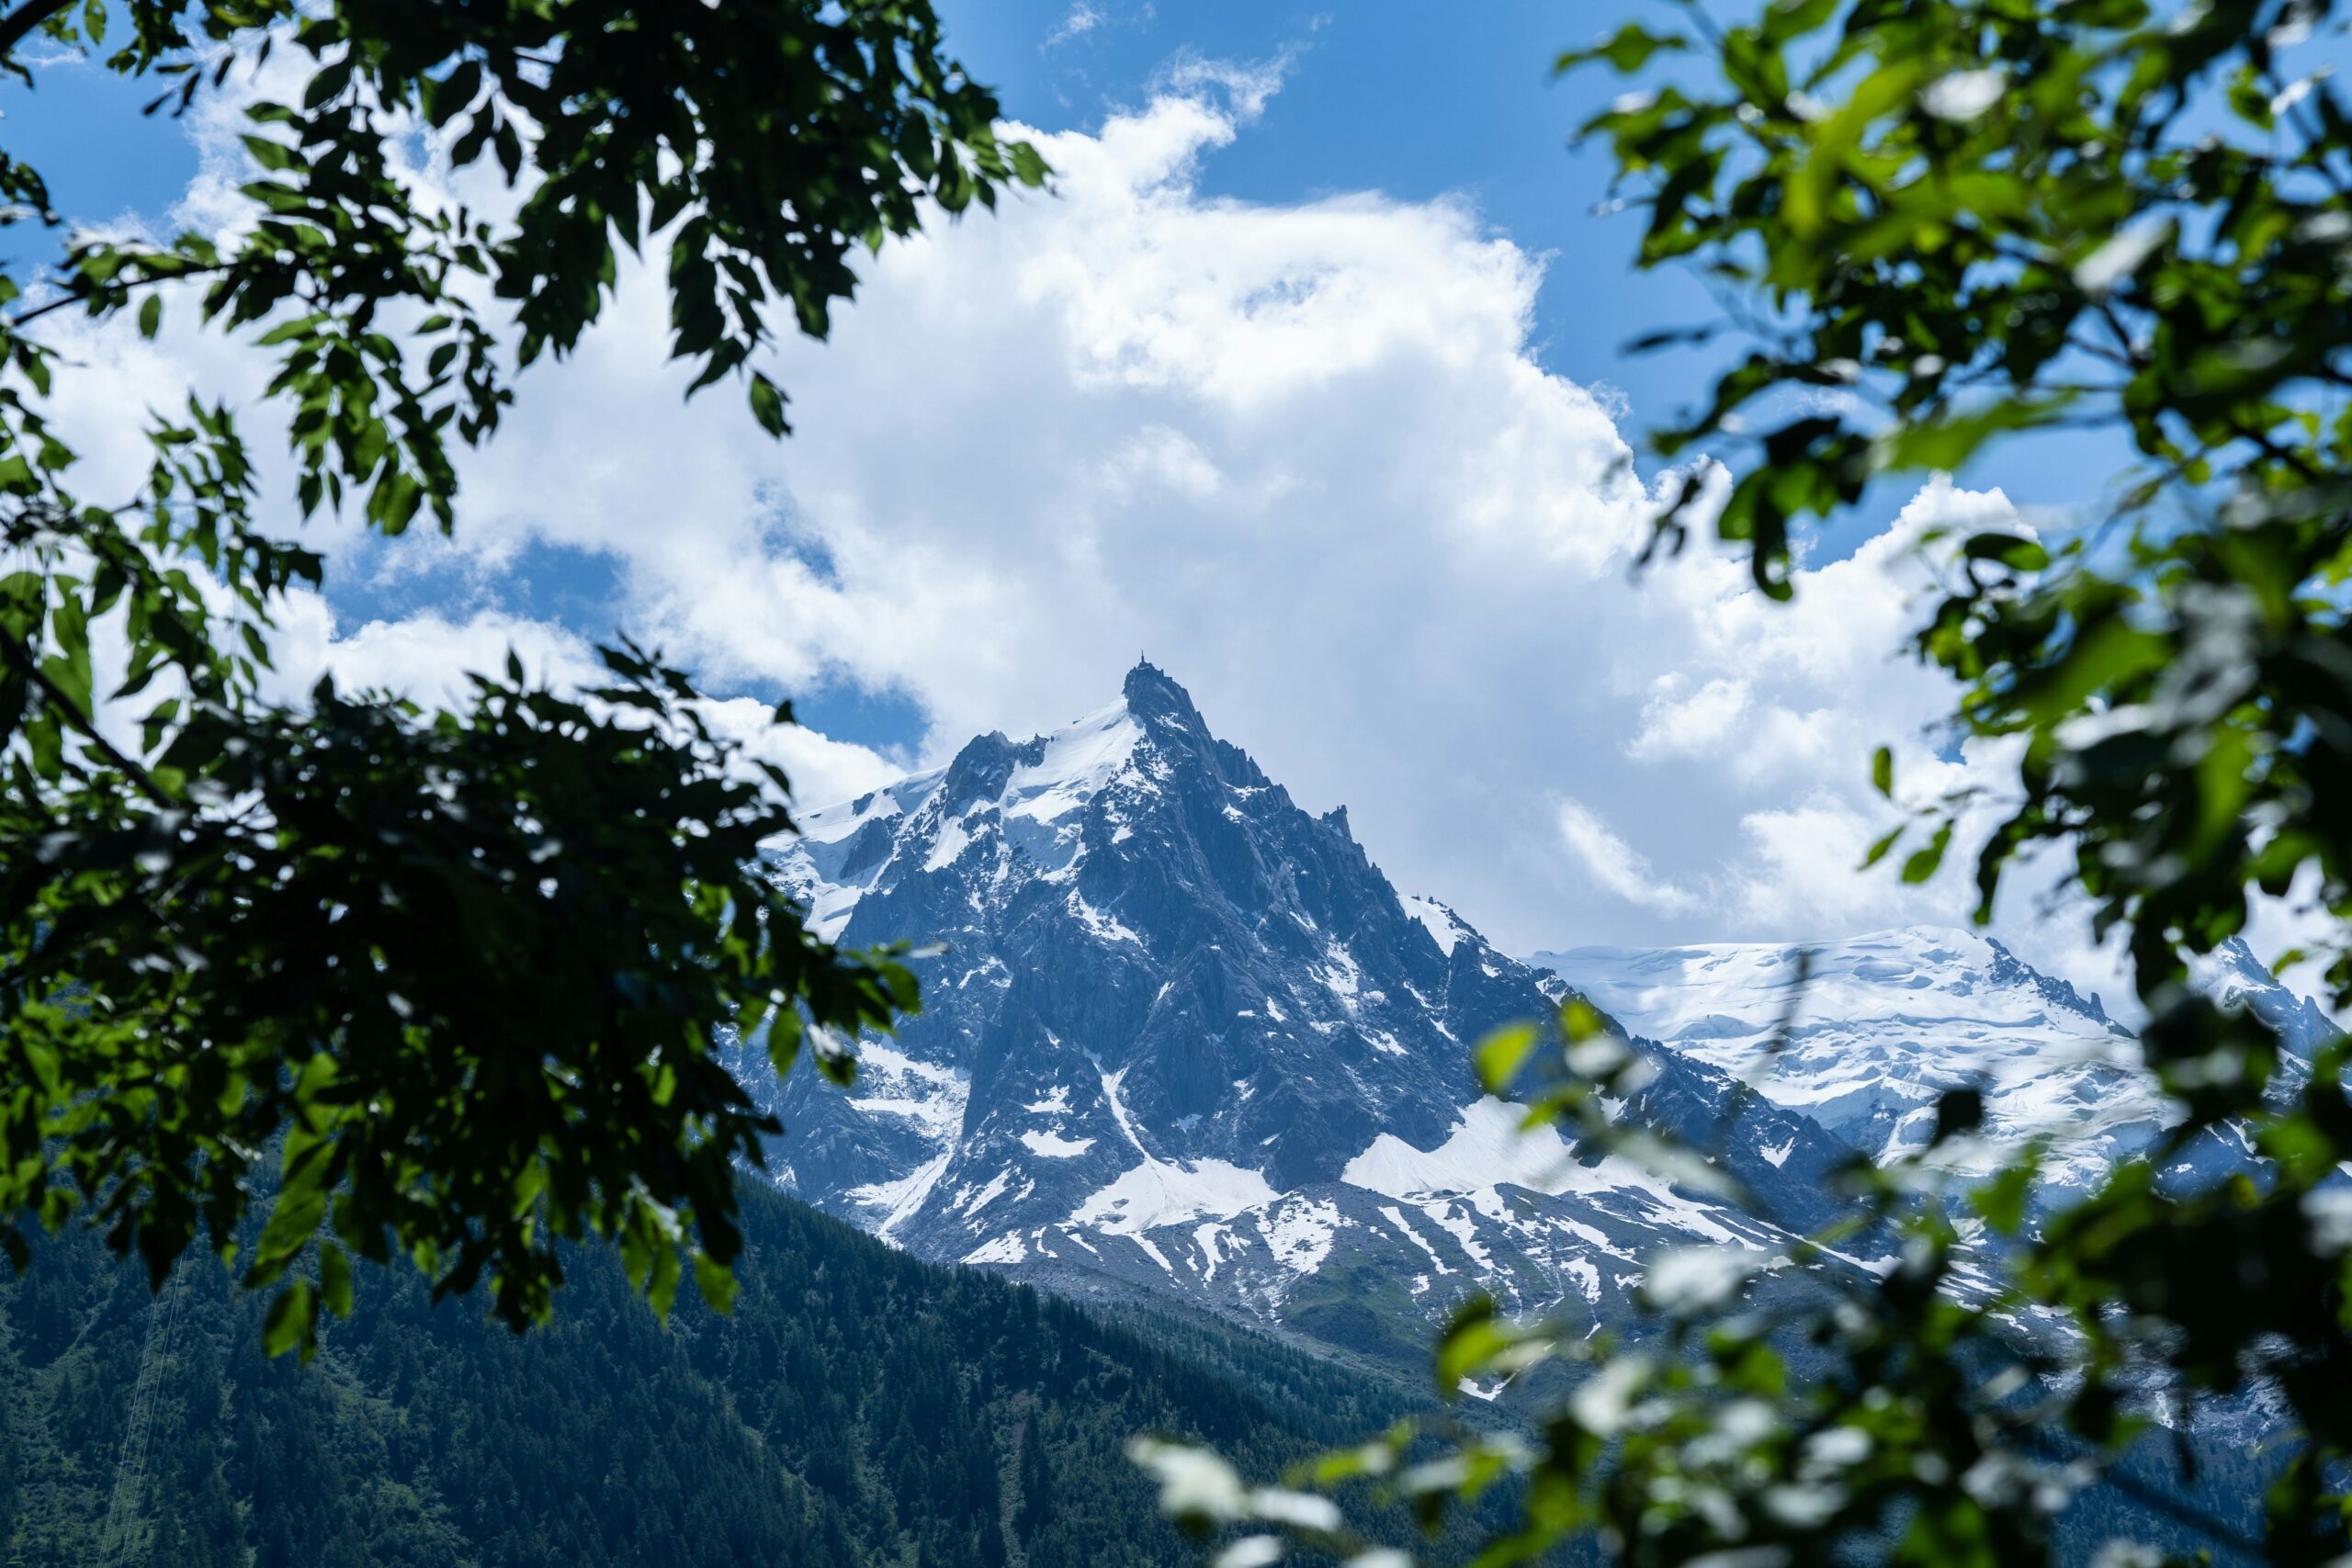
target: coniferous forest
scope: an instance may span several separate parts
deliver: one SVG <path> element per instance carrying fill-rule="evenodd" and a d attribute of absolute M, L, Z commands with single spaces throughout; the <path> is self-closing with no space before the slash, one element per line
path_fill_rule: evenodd
<path fill-rule="evenodd" d="M 1118 1325 L 989 1276 L 922 1265 L 781 1197 L 749 1191 L 739 1298 L 725 1318 L 684 1295 L 666 1328 L 634 1293 L 606 1250 L 575 1252 L 554 1324 L 522 1337 L 392 1270 L 365 1273 L 353 1317 L 333 1327 L 310 1367 L 262 1352 L 263 1296 L 233 1294 L 216 1264 L 191 1259 L 152 1306 L 143 1274 L 79 1230 L 44 1246 L 34 1268 L 0 1284 L 0 1561 L 14 1568 L 123 1562 L 302 1568 L 535 1568 L 538 1565 L 1022 1565 L 1177 1563 L 1191 1549 L 1156 1514 L 1151 1486 L 1122 1453 L 1136 1431 L 1186 1433 L 1252 1457 L 1263 1472 L 1393 1419 L 1407 1397 L 1384 1384 L 1252 1338 L 1140 1321 Z"/>

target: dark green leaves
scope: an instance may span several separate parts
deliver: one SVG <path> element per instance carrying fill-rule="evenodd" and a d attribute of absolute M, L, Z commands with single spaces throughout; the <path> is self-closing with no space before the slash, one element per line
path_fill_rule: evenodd
<path fill-rule="evenodd" d="M 1726 324 L 1756 337 L 1687 421 L 1652 434 L 1660 457 L 1720 456 L 1734 479 L 1715 528 L 1779 598 L 1809 526 L 1847 513 L 1885 476 L 1961 469 L 2007 441 L 2104 428 L 2136 455 L 2094 509 L 2023 526 L 1929 532 L 1920 547 L 1933 583 L 1914 650 L 1952 680 L 1956 708 L 1938 745 L 1975 780 L 1906 812 L 1867 852 L 1917 885 L 1971 843 L 1981 920 L 2028 856 L 2050 907 L 2122 949 L 2149 1020 L 2140 1045 L 2177 1118 L 2062 1207 L 2048 1201 L 2040 1150 L 2018 1149 L 1964 1190 L 1945 1162 L 1967 1157 L 1989 1114 L 1977 1087 L 1940 1093 L 1919 1156 L 1846 1173 L 1859 1217 L 1842 1235 L 1787 1243 L 1776 1293 L 1679 1318 L 1641 1350 L 1571 1341 L 1543 1356 L 1577 1382 L 1536 1411 L 1523 1509 L 1479 1561 L 1514 1563 L 1586 1551 L 1623 1563 L 2037 1563 L 2057 1555 L 2051 1514 L 2086 1476 L 2117 1477 L 2152 1401 L 2277 1400 L 2286 1443 L 2261 1540 L 2163 1495 L 2150 1498 L 2199 1551 L 2310 1564 L 2342 1561 L 2352 1427 L 2352 1257 L 2341 1224 L 2352 1135 L 2346 1043 L 2303 1019 L 2292 1049 L 2267 1021 L 2195 992 L 2190 962 L 2248 930 L 2266 899 L 2290 903 L 2329 1002 L 2352 1007 L 2352 108 L 2321 44 L 2346 26 L 2340 4 L 1752 0 L 1678 6 L 1689 31 L 1668 39 L 1634 25 L 1563 60 L 1638 78 L 1583 129 L 1614 157 L 1618 187 L 1645 216 L 1638 265 L 1690 265 L 1727 307 L 1725 322 L 1645 333 L 1652 348 Z M 1493 1369 L 1540 1334 L 1487 1308 L 1464 1316 L 1438 1349 L 1446 1378 Z M 1506 1032 L 1480 1049 L 1490 1089 L 1536 1059 L 1537 1042 Z M 1597 1138 L 1590 1085 L 1569 1084 L 1542 1104 Z M 1679 546 L 1695 510 L 1683 491 L 1657 518 L 1659 541 Z M 1893 751 L 1878 750 L 1871 781 L 1894 799 Z M 1468 1490 L 1466 1461 L 1418 1502 Z M 1702 1281 L 1721 1259 L 1684 1257 L 1668 1262 Z"/>
<path fill-rule="evenodd" d="M 252 107 L 245 222 L 163 243 L 69 241 L 33 304 L 0 276 L 0 1238 L 23 1257 L 17 1225 L 87 1215 L 160 1279 L 201 1237 L 273 1296 L 268 1348 L 313 1348 L 319 1309 L 347 1310 L 354 1262 L 405 1258 L 447 1292 L 484 1288 L 517 1326 L 548 1311 L 564 1238 L 606 1237 L 650 1301 L 666 1307 L 687 1272 L 714 1306 L 729 1299 L 734 1176 L 775 1132 L 716 1055 L 723 1043 L 764 1048 L 783 1068 L 819 1028 L 820 1070 L 846 1082 L 853 1042 L 916 1005 L 912 975 L 886 957 L 835 953 L 754 870 L 761 837 L 787 829 L 781 773 L 740 764 L 703 727 L 684 676 L 630 649 L 611 653 L 612 683 L 587 699 L 530 688 L 514 664 L 452 714 L 321 688 L 302 705 L 262 701 L 271 615 L 289 589 L 321 581 L 320 558 L 254 528 L 264 496 L 227 409 L 199 400 L 151 420 L 146 483 L 93 506 L 64 488 L 74 457 L 43 418 L 54 371 L 37 322 L 67 308 L 155 335 L 172 298 L 266 355 L 291 444 L 297 511 L 354 507 L 380 534 L 458 524 L 458 448 L 492 439 L 514 397 L 510 368 L 574 346 L 616 288 L 623 252 L 665 243 L 675 354 L 695 363 L 695 386 L 744 374 L 754 421 L 784 435 L 786 396 L 755 364 L 779 328 L 820 335 L 854 285 L 854 254 L 1049 173 L 1035 148 L 999 140 L 994 98 L 947 56 L 928 3 L 648 6 L 638 0 L 409 7 L 96 2 L 0 20 L 0 51 L 21 77 L 33 29 L 70 48 L 118 32 L 104 66 L 165 85 L 150 108 L 184 110 L 235 66 L 299 48 L 314 66 L 297 101 Z M 423 197 L 385 142 L 409 117 L 437 132 L 458 165 L 492 158 L 520 194 L 499 222 Z M 55 225 L 39 174 L 0 152 L 0 199 Z M 119 630 L 123 669 L 105 668 L 103 627 Z"/>
<path fill-rule="evenodd" d="M 1532 1023 L 1521 1022 L 1499 1029 L 1479 1043 L 1475 1054 L 1475 1064 L 1482 1084 L 1489 1093 L 1507 1093 L 1529 1061 L 1543 1036 Z"/>
<path fill-rule="evenodd" d="M 786 400 L 783 393 L 763 374 L 754 372 L 751 379 L 750 399 L 752 410 L 760 425 L 772 435 L 781 437 L 789 431 L 785 410 Z"/>
<path fill-rule="evenodd" d="M 1591 62 L 1604 62 L 1621 73 L 1636 72 L 1660 52 L 1687 50 L 1687 40 L 1676 35 L 1656 33 L 1642 26 L 1630 23 L 1589 48 L 1565 52 L 1555 62 L 1555 72 L 1565 73 Z"/>
<path fill-rule="evenodd" d="M 480 59 L 467 59 L 442 76 L 424 76 L 417 84 L 419 101 L 427 123 L 437 129 L 447 125 L 456 115 L 470 107 L 480 93 L 484 77 Z"/>
<path fill-rule="evenodd" d="M 348 1303 L 350 1258 L 411 1257 L 446 1292 L 489 1286 L 500 1314 L 518 1328 L 544 1315 L 561 1276 L 556 1244 L 591 1233 L 615 1239 L 637 1284 L 664 1307 L 690 1263 L 704 1297 L 723 1305 L 735 1249 L 733 1169 L 759 1166 L 775 1126 L 716 1056 L 722 1032 L 786 1012 L 849 1037 L 887 1027 L 913 998 L 910 976 L 888 959 L 836 953 L 808 936 L 792 904 L 758 872 L 758 844 L 785 821 L 774 798 L 738 779 L 681 698 L 682 678 L 628 650 L 616 650 L 611 697 L 637 694 L 651 726 L 517 682 L 483 681 L 469 714 L 428 716 L 321 690 L 303 714 L 197 712 L 157 759 L 198 795 L 250 803 L 237 817 L 182 813 L 174 829 L 139 813 L 92 829 L 71 860 L 11 854 L 0 866 L 11 984 L 20 996 L 105 998 L 105 1008 L 42 1003 L 6 1019 L 0 1050 L 49 1066 L 16 1122 L 50 1157 L 11 1168 L 0 1194 L 16 1210 L 43 1192 L 76 1198 L 166 1264 L 203 1231 L 220 1247 L 238 1240 L 244 1283 L 282 1292 L 270 1321 L 273 1348 L 310 1346 L 317 1308 Z M 258 1232 L 241 1228 L 263 1150 L 277 1168 Z M 19 844 L 29 824 L 15 807 L 0 825 Z M 153 1117 L 162 1142 L 125 1135 Z"/>
<path fill-rule="evenodd" d="M 1901 873 L 1902 880 L 1907 883 L 1922 883 L 1931 878 L 1939 868 L 1951 839 L 1954 826 L 1948 820 L 1938 827 L 1926 845 L 1912 853 L 1904 863 Z"/>

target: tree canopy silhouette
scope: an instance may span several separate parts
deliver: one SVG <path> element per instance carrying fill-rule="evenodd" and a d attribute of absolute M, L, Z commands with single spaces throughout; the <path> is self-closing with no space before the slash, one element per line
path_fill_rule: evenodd
<path fill-rule="evenodd" d="M 605 649 L 605 685 L 570 694 L 535 686 L 513 659 L 454 713 L 322 684 L 299 705 L 265 697 L 273 613 L 323 570 L 289 525 L 323 508 L 356 513 L 380 534 L 460 523 L 459 450 L 491 441 L 534 362 L 571 350 L 614 295 L 625 254 L 665 255 L 673 355 L 694 365 L 694 389 L 735 378 L 765 430 L 786 434 L 786 397 L 754 364 L 779 328 L 820 337 L 855 283 L 855 254 L 1046 175 L 1034 149 L 996 135 L 997 101 L 946 54 L 928 0 L 487 0 L 465 5 L 276 0 L 27 0 L 0 16 L 0 64 L 29 85 L 60 48 L 156 87 L 155 109 L 180 112 L 289 51 L 306 68 L 296 101 L 252 104 L 241 220 L 158 244 L 67 230 L 37 168 L 0 149 L 6 220 L 56 233 L 54 255 L 0 275 L 0 1239 L 21 1264 L 28 1224 L 91 1218 L 160 1280 L 199 1235 L 275 1297 L 267 1345 L 311 1349 L 320 1308 L 349 1310 L 353 1260 L 410 1259 L 442 1292 L 484 1288 L 516 1327 L 547 1313 L 564 1237 L 612 1237 L 636 1286 L 665 1308 L 685 1273 L 723 1303 L 736 1250 L 734 1174 L 774 1130 L 714 1054 L 728 1039 L 760 1040 L 781 1069 L 808 1043 L 844 1077 L 849 1038 L 916 1005 L 912 976 L 887 954 L 836 952 L 753 867 L 760 840 L 787 828 L 784 776 L 713 733 L 684 675 L 633 645 Z M 290 436 L 294 493 L 266 496 L 232 408 L 199 396 L 145 423 L 149 467 L 134 495 L 85 493 L 51 411 L 74 368 L 42 335 L 67 310 L 154 334 L 166 310 L 191 310 L 275 364 L 266 396 Z M 456 166 L 494 163 L 506 197 L 487 214 L 416 187 L 395 145 L 432 132 Z"/>

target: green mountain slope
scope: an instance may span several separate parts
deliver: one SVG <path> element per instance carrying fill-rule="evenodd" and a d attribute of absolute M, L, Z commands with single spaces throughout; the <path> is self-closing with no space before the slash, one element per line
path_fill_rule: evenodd
<path fill-rule="evenodd" d="M 1161 1428 L 1211 1439 L 1261 1475 L 1322 1443 L 1359 1436 L 1392 1419 L 1408 1402 L 1400 1390 L 1276 1346 L 1234 1336 L 1203 1355 L 1194 1330 L 1156 1335 L 1147 1321 L 1113 1325 L 994 1278 L 920 1264 L 785 1199 L 750 1192 L 741 1294 L 731 1318 L 683 1303 L 666 1331 L 628 1291 L 606 1254 L 582 1252 L 550 1328 L 519 1338 L 390 1271 L 367 1275 L 357 1309 L 307 1369 L 259 1354 L 260 1301 L 232 1295 L 216 1266 L 190 1264 L 153 1306 L 141 1278 L 84 1235 L 46 1245 L 25 1278 L 0 1283 L 0 1564 L 469 1565 L 473 1568 L 961 1565 L 1152 1564 L 1195 1561 L 1153 1511 L 1151 1491 L 1121 1455 L 1131 1433 Z"/>

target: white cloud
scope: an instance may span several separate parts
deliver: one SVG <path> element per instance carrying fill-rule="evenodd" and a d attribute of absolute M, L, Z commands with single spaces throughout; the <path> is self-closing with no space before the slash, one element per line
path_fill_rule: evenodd
<path fill-rule="evenodd" d="M 1640 726 L 1628 749 L 1628 756 L 1642 761 L 1713 755 L 1731 736 L 1751 706 L 1753 694 L 1747 681 L 1734 677 L 1715 677 L 1695 686 L 1688 673 L 1674 670 L 1656 678 L 1641 712 Z"/>
<path fill-rule="evenodd" d="M 1659 880 L 1647 858 L 1634 848 L 1586 806 L 1564 796 L 1555 805 L 1560 837 L 1571 853 L 1601 888 L 1629 903 L 1667 914 L 1685 913 L 1697 906 L 1698 900 L 1683 888 Z"/>
<path fill-rule="evenodd" d="M 1094 31 L 1107 20 L 1106 15 L 1101 8 L 1083 0 L 1076 1 L 1046 38 L 1043 47 L 1050 49 Z"/>
<path fill-rule="evenodd" d="M 395 621 L 372 620 L 345 634 L 338 631 L 333 613 L 318 595 L 302 592 L 283 606 L 272 644 L 276 665 L 265 690 L 277 699 L 299 701 L 322 675 L 332 675 L 338 687 L 348 692 L 388 692 L 432 706 L 461 706 L 470 701 L 475 673 L 503 679 L 509 652 L 520 660 L 528 679 L 567 689 L 595 683 L 602 671 L 588 643 L 561 627 L 487 609 L 456 621 L 430 611 Z"/>
<path fill-rule="evenodd" d="M 907 768 L 865 746 L 838 740 L 799 725 L 775 725 L 771 705 L 752 699 L 739 697 L 705 703 L 703 717 L 714 733 L 738 744 L 745 755 L 780 767 L 791 783 L 794 799 L 807 806 L 852 799 L 903 775 Z"/>
<path fill-rule="evenodd" d="M 1532 331 L 1543 265 L 1459 203 L 1349 194 L 1272 206 L 1205 195 L 1201 166 L 1244 130 L 1286 69 L 1178 62 L 1149 103 L 1088 133 L 1041 137 L 1057 188 L 885 249 L 828 345 L 787 344 L 768 368 L 793 395 L 794 438 L 768 443 L 728 388 L 683 402 L 659 268 L 625 267 L 616 300 L 569 363 L 533 369 L 496 445 L 468 458 L 458 535 L 363 547 L 371 571 L 482 589 L 534 544 L 599 553 L 616 569 L 632 632 L 688 660 L 718 692 L 847 686 L 908 699 L 931 721 L 924 762 L 979 731 L 1042 729 L 1104 702 L 1139 647 L 1190 686 L 1210 720 L 1316 810 L 1346 801 L 1356 833 L 1403 888 L 1443 896 L 1506 947 L 1839 935 L 1866 925 L 1963 919 L 1973 898 L 1961 860 L 1924 888 L 1854 867 L 1893 813 L 1866 782 L 1870 749 L 1893 744 L 1907 800 L 1997 774 L 1999 753 L 1952 750 L 1930 728 L 1951 692 L 1897 654 L 1930 572 L 1911 547 L 1936 523 L 2007 517 L 2007 500 L 1934 485 L 1849 558 L 1801 571 L 1793 605 L 1763 602 L 1736 559 L 1698 546 L 1634 579 L 1652 503 L 1607 403 L 1540 361 Z M 311 666 L 434 682 L 515 642 L 555 671 L 587 655 L 578 637 L 469 600 L 434 615 L 311 638 Z M 170 385 L 175 362 L 252 391 L 252 366 L 174 322 L 158 344 L 94 349 L 94 398 Z M 809 801 L 863 792 L 892 765 L 868 748 L 760 729 Z M 718 709 L 748 734 L 765 708 L 747 698 Z M 355 559 L 347 525 L 321 541 Z"/>
<path fill-rule="evenodd" d="M 1225 93 L 1234 113 L 1244 121 L 1255 119 L 1285 80 L 1297 60 L 1298 45 L 1290 45 L 1266 62 L 1238 62 L 1205 56 L 1189 49 L 1179 52 L 1156 74 L 1152 86 L 1163 96 L 1194 95 L 1213 87 Z"/>

